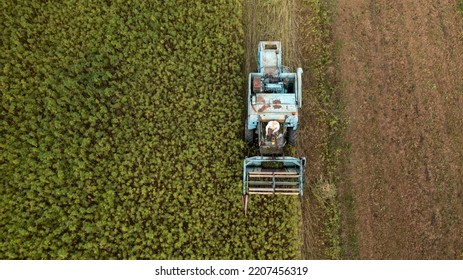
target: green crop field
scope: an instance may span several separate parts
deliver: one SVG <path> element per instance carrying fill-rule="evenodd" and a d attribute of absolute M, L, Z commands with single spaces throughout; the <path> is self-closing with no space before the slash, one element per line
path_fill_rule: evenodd
<path fill-rule="evenodd" d="M 297 197 L 251 197 L 248 217 L 244 217 L 241 206 L 241 184 L 242 160 L 246 153 L 242 135 L 244 108 L 243 38 L 241 0 L 203 1 L 49 1 L 1 1 L 0 88 L 1 92 L 0 173 L 0 259 L 289 259 L 299 257 L 300 239 L 298 229 L 300 214 Z"/>

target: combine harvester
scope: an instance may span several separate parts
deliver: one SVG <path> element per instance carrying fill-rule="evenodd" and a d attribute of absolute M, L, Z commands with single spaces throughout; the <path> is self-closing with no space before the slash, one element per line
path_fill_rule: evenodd
<path fill-rule="evenodd" d="M 244 161 L 243 184 L 243 204 L 245 215 L 247 211 L 248 199 L 249 194 L 262 194 L 303 195 L 304 171 L 306 163 L 305 157 L 299 158 L 284 156 L 284 148 L 286 144 L 295 145 L 297 137 L 298 111 L 302 106 L 302 84 L 301 75 L 304 71 L 298 67 L 296 73 L 290 73 L 287 68 L 282 66 L 281 41 L 261 41 L 258 46 L 257 73 L 249 73 L 248 88 L 248 111 L 245 126 L 245 140 L 248 145 L 258 144 L 258 156 L 247 157 Z"/>

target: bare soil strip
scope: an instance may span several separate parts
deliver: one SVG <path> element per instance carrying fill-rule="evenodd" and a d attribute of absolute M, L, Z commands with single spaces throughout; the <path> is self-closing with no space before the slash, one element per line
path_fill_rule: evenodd
<path fill-rule="evenodd" d="M 356 226 L 350 230 L 357 232 L 359 248 L 359 257 L 364 259 L 463 259 L 463 58 L 463 26 L 461 15 L 457 13 L 456 1 L 433 0 L 403 1 L 337 0 L 336 19 L 333 25 L 335 39 L 339 44 L 339 72 L 343 87 L 342 96 L 350 122 L 346 134 L 351 150 L 344 168 L 343 192 L 352 193 Z"/>

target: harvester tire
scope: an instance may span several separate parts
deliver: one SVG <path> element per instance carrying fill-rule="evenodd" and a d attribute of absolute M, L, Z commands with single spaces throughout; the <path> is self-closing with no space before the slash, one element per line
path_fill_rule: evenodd
<path fill-rule="evenodd" d="M 245 123 L 245 141 L 247 145 L 252 145 L 254 141 L 254 130 L 252 129 L 248 129 L 247 120 Z"/>
<path fill-rule="evenodd" d="M 297 141 L 297 130 L 295 130 L 291 127 L 290 126 L 287 130 L 288 138 L 288 143 L 293 146 L 295 146 Z"/>

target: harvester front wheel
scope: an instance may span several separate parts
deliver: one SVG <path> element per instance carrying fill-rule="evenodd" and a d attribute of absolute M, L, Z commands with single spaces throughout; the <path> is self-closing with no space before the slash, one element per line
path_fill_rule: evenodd
<path fill-rule="evenodd" d="M 248 129 L 248 125 L 246 120 L 245 125 L 245 141 L 247 145 L 252 145 L 254 141 L 254 130 L 252 129 Z"/>
<path fill-rule="evenodd" d="M 290 126 L 287 130 L 288 138 L 288 143 L 293 146 L 295 146 L 297 141 L 297 130 L 295 130 L 291 127 Z"/>

